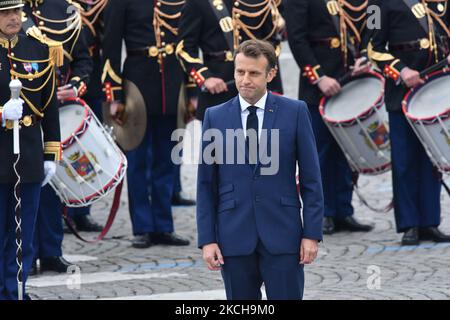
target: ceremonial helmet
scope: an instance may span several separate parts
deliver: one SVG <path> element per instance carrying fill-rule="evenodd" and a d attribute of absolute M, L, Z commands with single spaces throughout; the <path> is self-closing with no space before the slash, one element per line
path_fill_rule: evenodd
<path fill-rule="evenodd" d="M 0 10 L 5 10 L 19 8 L 24 6 L 23 0 L 0 0 Z"/>

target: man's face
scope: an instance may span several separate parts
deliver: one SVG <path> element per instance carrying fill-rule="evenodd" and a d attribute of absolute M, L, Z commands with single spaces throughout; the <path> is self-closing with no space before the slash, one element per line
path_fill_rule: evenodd
<path fill-rule="evenodd" d="M 22 27 L 22 19 L 21 21 L 22 13 L 22 8 L 14 8 L 16 9 L 0 10 L 0 31 L 4 36 L 9 37 L 13 36 L 19 33 Z"/>
<path fill-rule="evenodd" d="M 243 53 L 239 53 L 235 59 L 235 75 L 234 75 L 237 88 L 241 96 L 249 103 L 253 104 L 260 100 L 267 90 L 267 83 L 271 82 L 277 72 L 273 68 L 268 71 L 268 61 L 265 56 L 261 55 L 259 58 L 246 57 Z"/>

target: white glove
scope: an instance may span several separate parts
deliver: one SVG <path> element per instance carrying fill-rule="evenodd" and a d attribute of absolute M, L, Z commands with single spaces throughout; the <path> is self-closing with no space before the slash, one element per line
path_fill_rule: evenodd
<path fill-rule="evenodd" d="M 2 115 L 3 119 L 8 120 L 18 120 L 22 118 L 23 110 L 23 105 L 24 101 L 23 100 L 19 98 L 20 99 L 11 99 L 4 105 Z"/>
<path fill-rule="evenodd" d="M 56 171 L 56 163 L 53 161 L 44 161 L 44 172 L 45 176 L 43 181 L 42 183 L 42 187 L 44 187 L 52 178 L 55 175 Z"/>

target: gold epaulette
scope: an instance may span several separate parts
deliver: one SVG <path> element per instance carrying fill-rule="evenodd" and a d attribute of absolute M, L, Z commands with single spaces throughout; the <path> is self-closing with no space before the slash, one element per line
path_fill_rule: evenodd
<path fill-rule="evenodd" d="M 36 39 L 49 47 L 49 58 L 55 65 L 59 67 L 63 65 L 64 61 L 64 52 L 62 43 L 60 42 L 48 39 L 35 25 L 26 31 L 27 35 L 32 37 Z"/>

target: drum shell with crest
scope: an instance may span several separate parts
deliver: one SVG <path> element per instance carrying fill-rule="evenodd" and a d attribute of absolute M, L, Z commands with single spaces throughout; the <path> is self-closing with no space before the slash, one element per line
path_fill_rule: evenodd
<path fill-rule="evenodd" d="M 389 131 L 388 118 L 384 103 L 384 97 L 385 79 L 377 73 L 371 72 L 360 76 L 347 79 L 342 84 L 342 89 L 340 93 L 330 98 L 323 97 L 319 106 L 320 112 L 324 121 L 345 155 L 353 171 L 363 174 L 379 174 L 390 170 L 391 165 Z"/>
<path fill-rule="evenodd" d="M 55 175 L 51 181 L 51 185 L 65 205 L 71 207 L 80 207 L 92 204 L 109 194 L 121 182 L 125 175 L 127 167 L 126 157 L 100 122 L 86 103 L 80 99 L 67 100 L 59 110 L 61 129 L 61 137 L 63 153 Z"/>
<path fill-rule="evenodd" d="M 406 94 L 402 103 L 402 108 L 405 115 L 421 143 L 424 147 L 433 164 L 442 172 L 450 174 L 450 76 L 449 69 L 435 72 L 427 76 L 425 84 L 419 86 L 412 89 Z"/>

